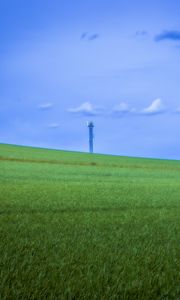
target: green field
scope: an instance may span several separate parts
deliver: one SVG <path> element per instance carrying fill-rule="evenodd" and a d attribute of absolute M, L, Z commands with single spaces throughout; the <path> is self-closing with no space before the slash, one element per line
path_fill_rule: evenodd
<path fill-rule="evenodd" d="M 0 299 L 16 300 L 39 299 L 98 299 L 114 299 L 145 300 L 167 299 L 180 300 L 180 161 L 160 160 L 77 153 L 6 145 L 0 144 Z"/>

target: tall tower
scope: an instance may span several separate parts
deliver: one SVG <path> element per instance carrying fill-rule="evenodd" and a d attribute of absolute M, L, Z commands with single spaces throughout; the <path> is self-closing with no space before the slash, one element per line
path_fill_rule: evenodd
<path fill-rule="evenodd" d="M 89 129 L 89 152 L 92 153 L 93 153 L 93 142 L 94 138 L 93 131 L 94 125 L 92 121 L 91 121 L 87 123 L 87 125 Z"/>

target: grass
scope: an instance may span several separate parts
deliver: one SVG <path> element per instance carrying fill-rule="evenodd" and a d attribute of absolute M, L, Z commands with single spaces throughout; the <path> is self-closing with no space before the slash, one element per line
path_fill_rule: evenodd
<path fill-rule="evenodd" d="M 180 161 L 172 161 L 96 155 L 4 145 L 0 144 L 0 299 L 16 300 L 39 299 L 104 299 L 154 300 L 158 299 L 173 300 L 180 299 L 180 177 Z"/>

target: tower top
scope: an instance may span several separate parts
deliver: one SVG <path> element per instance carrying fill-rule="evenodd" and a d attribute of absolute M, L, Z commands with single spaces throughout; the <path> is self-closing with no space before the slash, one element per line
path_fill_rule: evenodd
<path fill-rule="evenodd" d="M 94 123 L 92 121 L 88 121 L 90 122 L 87 122 L 87 126 L 90 127 L 94 127 Z"/>

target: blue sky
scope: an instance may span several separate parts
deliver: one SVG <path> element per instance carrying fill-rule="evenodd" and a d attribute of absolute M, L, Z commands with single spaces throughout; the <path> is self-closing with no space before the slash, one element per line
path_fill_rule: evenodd
<path fill-rule="evenodd" d="M 85 121 L 93 120 L 95 124 L 95 152 L 122 155 L 180 159 L 180 141 L 179 137 L 180 119 L 180 20 L 180 1 L 176 0 L 166 1 L 158 0 L 154 1 L 88 0 L 84 1 L 80 0 L 33 0 L 29 1 L 17 0 L 0 0 L 0 142 L 79 151 L 88 151 L 88 132 Z"/>

